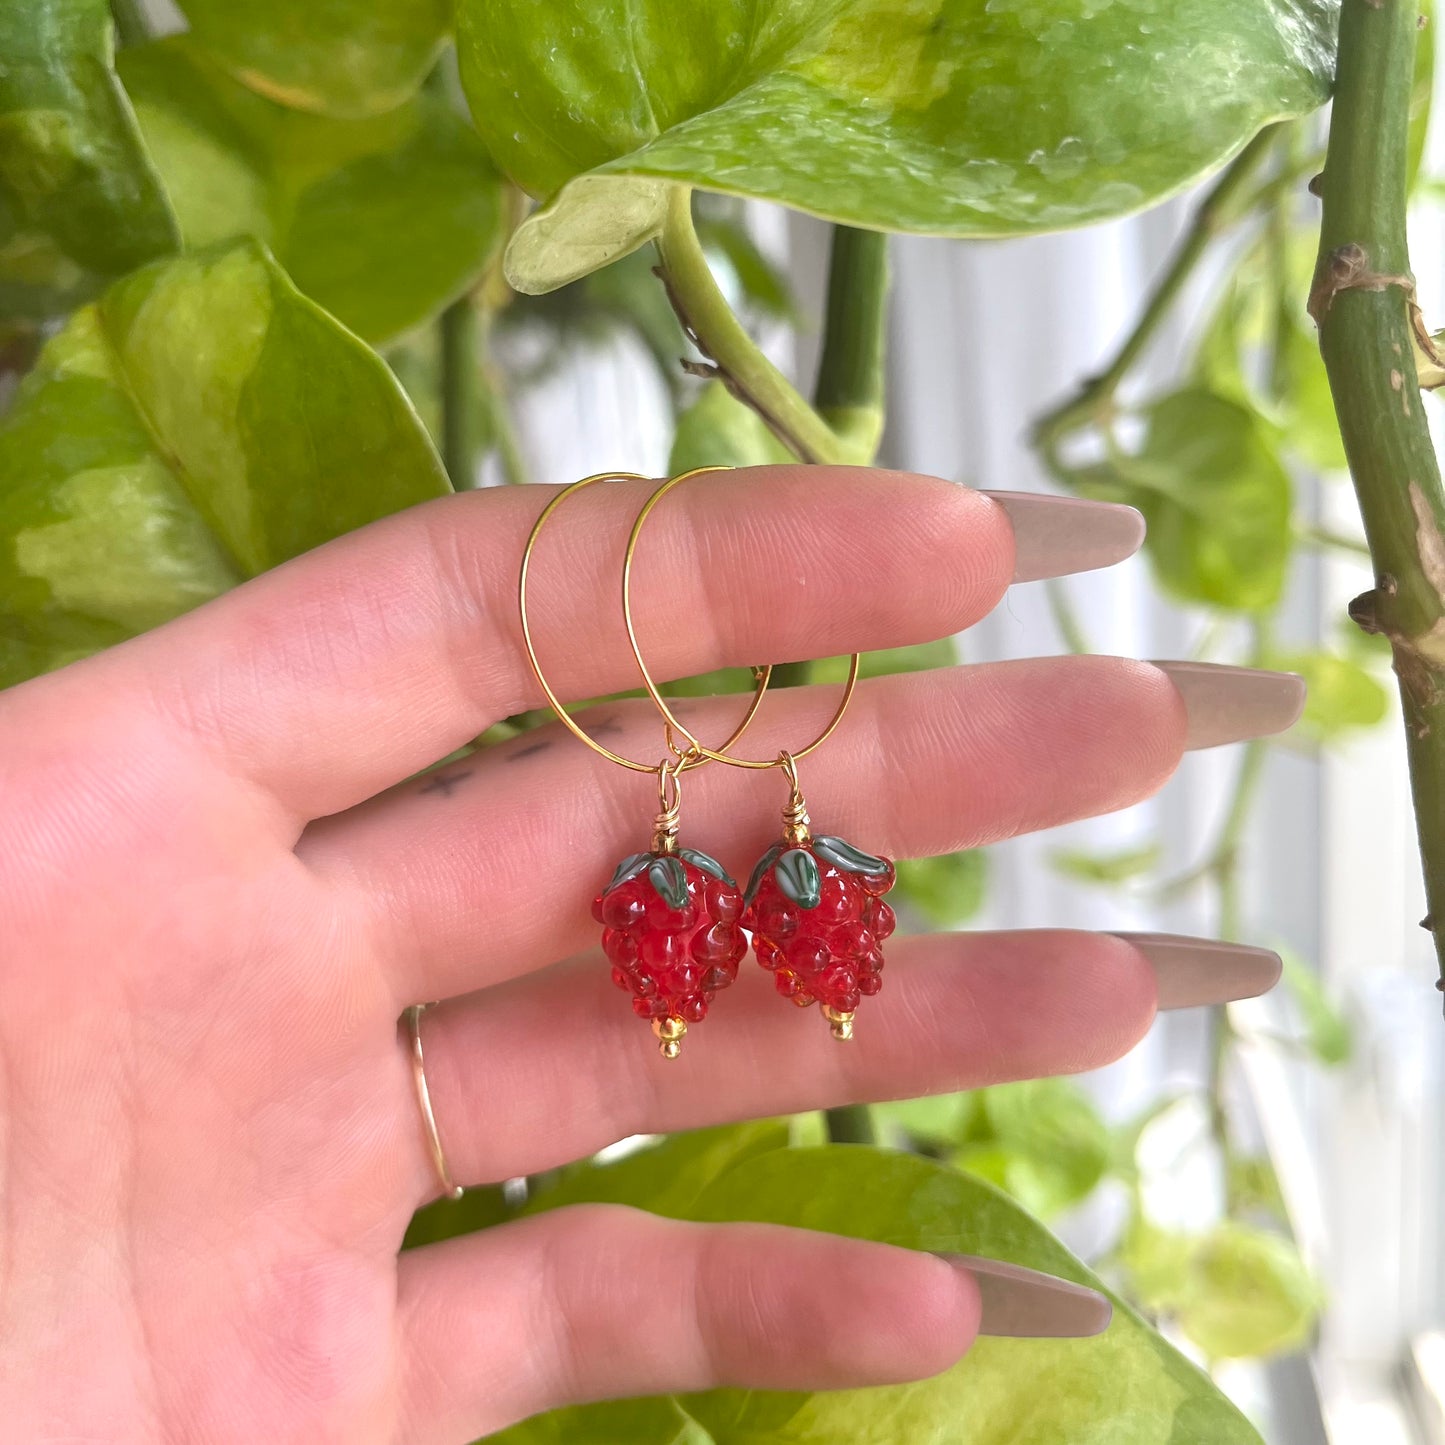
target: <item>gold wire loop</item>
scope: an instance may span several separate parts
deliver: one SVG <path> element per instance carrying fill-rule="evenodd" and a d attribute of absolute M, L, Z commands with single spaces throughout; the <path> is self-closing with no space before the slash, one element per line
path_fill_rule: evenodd
<path fill-rule="evenodd" d="M 628 758 L 604 746 L 584 730 L 567 711 L 543 673 L 532 636 L 528 609 L 527 590 L 531 563 L 539 536 L 554 512 L 575 493 L 598 482 L 610 480 L 647 480 L 642 474 L 620 471 L 596 473 L 568 485 L 547 503 L 530 532 L 522 554 L 518 583 L 518 597 L 521 628 L 529 665 L 547 701 L 559 720 L 574 736 L 598 754 L 623 767 L 639 773 L 659 773 L 659 765 Z M 745 716 L 718 750 L 705 749 L 688 730 L 680 725 L 663 703 L 650 676 L 646 677 L 650 694 L 662 706 L 667 720 L 667 747 L 678 763 L 676 773 L 700 766 L 724 753 L 743 736 L 759 709 L 771 678 L 772 665 L 755 670 L 756 690 Z M 717 466 L 697 469 L 683 475 L 691 476 L 703 471 L 720 471 L 728 468 Z M 673 727 L 689 741 L 685 749 L 678 746 Z"/>
<path fill-rule="evenodd" d="M 410 1054 L 414 1086 L 430 1156 L 445 1197 L 454 1201 L 463 1197 L 463 1188 L 453 1180 L 441 1142 L 425 1073 L 420 1026 L 421 1016 L 432 1004 L 410 1005 L 405 1012 L 410 1045 Z"/>
<path fill-rule="evenodd" d="M 728 751 L 739 738 L 761 703 L 766 684 L 760 687 L 748 716 L 739 732 L 717 749 L 707 747 L 680 721 L 660 691 L 644 660 L 633 617 L 631 601 L 631 582 L 635 556 L 643 528 L 652 512 L 668 493 L 684 482 L 702 473 L 722 469 L 715 467 L 703 467 L 681 473 L 662 484 L 646 502 L 635 520 L 624 555 L 622 586 L 622 604 L 628 639 L 646 691 L 666 722 L 669 746 L 676 756 L 679 752 L 674 737 L 674 730 L 690 743 L 689 754 L 696 754 L 700 760 L 711 760 L 749 769 L 791 768 L 791 784 L 796 791 L 796 771 L 791 760 L 807 756 L 828 740 L 841 722 L 851 701 L 858 680 L 861 654 L 852 654 L 841 701 L 823 731 L 805 746 L 769 759 L 749 759 L 732 756 Z M 763 671 L 770 676 L 770 665 Z"/>

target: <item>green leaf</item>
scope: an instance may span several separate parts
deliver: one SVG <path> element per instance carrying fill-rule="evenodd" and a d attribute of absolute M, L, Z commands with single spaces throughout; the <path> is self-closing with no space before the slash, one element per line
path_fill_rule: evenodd
<path fill-rule="evenodd" d="M 961 1167 L 976 1170 L 986 1157 L 989 1167 L 979 1170 L 1040 1217 L 1048 1217 L 1082 1201 L 1097 1187 L 1109 1166 L 1112 1150 L 1111 1133 L 1086 1094 L 1067 1078 L 1045 1078 L 990 1088 L 980 1092 L 986 1134 L 975 1125 L 975 1141 L 956 1157 Z"/>
<path fill-rule="evenodd" d="M 681 863 L 675 856 L 655 857 L 648 867 L 648 879 L 655 892 L 672 909 L 681 909 L 686 905 L 688 898 L 685 872 Z"/>
<path fill-rule="evenodd" d="M 709 381 L 703 386 L 696 399 L 679 418 L 669 461 L 669 470 L 673 475 L 699 467 L 716 465 L 736 467 L 795 461 L 793 455 L 772 433 L 757 412 L 734 398 L 720 381 Z"/>
<path fill-rule="evenodd" d="M 1245 1156 L 1233 1155 L 1226 1160 L 1226 1192 L 1229 1213 L 1236 1217 L 1251 1214 L 1261 1214 L 1282 1222 L 1287 1220 L 1287 1212 L 1276 1170 L 1267 1154 Z"/>
<path fill-rule="evenodd" d="M 1383 721 L 1388 711 L 1389 695 L 1384 685 L 1373 673 L 1360 663 L 1336 653 L 1318 652 L 1276 654 L 1267 662 L 1269 667 L 1300 673 L 1308 683 L 1308 694 L 1300 725 L 1302 730 L 1321 742 L 1329 742 L 1350 731 L 1373 727 Z"/>
<path fill-rule="evenodd" d="M 720 863 L 709 855 L 693 849 L 679 848 L 678 856 L 710 875 L 735 887 L 736 882 Z"/>
<path fill-rule="evenodd" d="M 559 1410 L 533 1417 L 486 1439 L 486 1445 L 713 1445 L 711 1437 L 668 1396 L 612 1401 Z"/>
<path fill-rule="evenodd" d="M 973 917 L 983 905 L 987 889 L 988 859 L 985 850 L 971 849 L 931 858 L 898 861 L 896 891 L 936 928 L 957 928 Z"/>
<path fill-rule="evenodd" d="M 1215 1386 L 1121 1303 L 1105 1334 L 1086 1340 L 979 1340 L 963 1362 L 939 1377 L 911 1385 L 807 1395 L 722 1390 L 682 1398 L 683 1407 L 722 1445 L 876 1445 L 882 1442 L 946 1442 L 950 1445 L 1020 1445 L 1024 1442 L 1106 1442 L 1110 1445 L 1167 1445 L 1207 1440 L 1212 1445 L 1260 1445 L 1256 1432 Z M 978 1254 L 1040 1269 L 1099 1290 L 1100 1282 L 1019 1206 L 983 1182 L 929 1160 L 858 1145 L 764 1153 L 722 1174 L 703 1192 L 696 1215 L 704 1219 L 768 1221 L 888 1242 L 910 1248 Z"/>
<path fill-rule="evenodd" d="M 1051 855 L 1051 862 L 1058 872 L 1083 882 L 1108 886 L 1131 882 L 1157 869 L 1162 857 L 1162 846 L 1155 841 L 1105 854 L 1093 853 L 1077 849 L 1057 849 Z"/>
<path fill-rule="evenodd" d="M 1436 52 L 1434 0 L 1419 0 L 1418 11 L 1422 32 L 1416 45 L 1409 112 L 1408 166 L 1408 185 L 1412 190 L 1420 173 L 1430 126 L 1434 84 Z"/>
<path fill-rule="evenodd" d="M 816 862 L 811 853 L 801 848 L 794 848 L 782 853 L 774 868 L 774 875 L 782 892 L 802 909 L 809 910 L 817 907 L 821 898 L 821 876 Z"/>
<path fill-rule="evenodd" d="M 930 670 L 957 665 L 959 661 L 958 646 L 953 638 L 944 638 L 928 643 L 878 650 L 862 654 L 859 670 L 859 680 Z M 816 660 L 810 670 L 810 681 L 817 683 L 842 683 L 846 678 L 849 660 L 847 656 Z"/>
<path fill-rule="evenodd" d="M 700 1194 L 712 1180 L 744 1161 L 762 1153 L 788 1146 L 788 1125 L 779 1119 L 677 1133 L 615 1161 L 589 1161 L 563 1169 L 560 1180 L 529 1201 L 523 1213 L 532 1214 L 579 1203 L 615 1203 L 633 1205 L 670 1218 L 691 1218 Z"/>
<path fill-rule="evenodd" d="M 343 121 L 287 110 L 228 78 L 193 40 L 180 36 L 121 53 L 119 67 L 147 141 L 176 209 L 187 246 L 203 247 L 249 235 L 265 241 L 302 290 L 368 341 L 381 342 L 432 317 L 476 280 L 498 245 L 500 234 L 500 181 L 477 135 L 440 95 L 422 94 L 380 117 Z"/>
<path fill-rule="evenodd" d="M 508 254 L 509 274 L 520 290 L 546 291 L 635 248 L 659 228 L 670 188 L 683 185 L 770 200 L 859 227 L 965 236 L 999 236 L 1081 225 L 1139 209 L 1185 186 L 1226 159 L 1268 120 L 1312 111 L 1324 100 L 1332 71 L 1334 6 L 1327 0 L 1153 0 L 1146 10 L 1118 3 L 1081 10 L 1076 0 L 1003 0 L 989 5 L 930 0 L 693 0 L 681 25 L 672 0 L 559 0 L 544 11 L 521 0 L 460 0 L 457 35 L 462 78 L 478 126 L 499 164 L 529 192 L 551 200 L 519 229 Z"/>
<path fill-rule="evenodd" d="M 0 428 L 0 682 L 7 685 L 149 628 L 284 560 L 369 521 L 448 490 L 441 464 L 393 376 L 376 355 L 298 293 L 262 248 L 248 242 L 225 251 L 155 264 L 116 284 L 97 304 L 81 310 L 47 346 Z"/>
<path fill-rule="evenodd" d="M 113 72 L 113 34 L 106 0 L 0 0 L 0 277 L 0 315 L 42 318 L 63 312 L 98 293 L 108 281 L 178 248 L 180 238 L 159 180 L 147 159 L 131 108 Z"/>
<path fill-rule="evenodd" d="M 890 866 L 886 860 L 864 852 L 842 839 L 831 835 L 816 835 L 813 840 L 813 849 L 816 855 L 844 871 L 872 876 L 887 874 Z"/>
<path fill-rule="evenodd" d="M 1135 1291 L 1149 1310 L 1169 1318 L 1208 1358 L 1215 1359 L 1269 1356 L 1299 1347 L 1308 1339 L 1322 1304 L 1321 1293 L 1292 1242 L 1278 1234 L 1227 1220 L 1200 1236 L 1182 1235 L 1135 1223 L 1120 1254 Z"/>
<path fill-rule="evenodd" d="M 247 0 L 176 0 L 197 40 L 243 83 L 286 106 L 344 116 L 376 114 L 397 107 L 418 88 L 436 60 L 450 24 L 449 0 Z"/>
<path fill-rule="evenodd" d="M 447 1198 L 438 1199 L 417 1212 L 412 1219 L 403 1241 L 403 1249 L 415 1248 L 472 1233 L 504 1223 L 515 1217 L 516 1212 L 509 1204 L 500 1185 L 468 1189 L 458 1201 Z"/>
<path fill-rule="evenodd" d="M 1147 430 L 1139 453 L 1112 462 L 1112 482 L 1100 486 L 1085 477 L 1080 490 L 1130 502 L 1144 512 L 1148 525 L 1146 550 L 1164 587 L 1182 599 L 1237 611 L 1258 612 L 1274 607 L 1281 593 L 1291 546 L 1291 485 L 1260 416 L 1242 403 L 1195 387 L 1162 397 L 1145 410 Z"/>
<path fill-rule="evenodd" d="M 881 1119 L 903 1130 L 911 1139 L 931 1146 L 956 1145 L 962 1140 L 977 1103 L 977 1090 L 872 1105 L 875 1114 Z"/>
<path fill-rule="evenodd" d="M 1304 1027 L 1304 1044 L 1321 1063 L 1336 1067 L 1348 1061 L 1353 1052 L 1353 1032 L 1348 1022 L 1327 996 L 1318 974 L 1287 949 L 1281 949 L 1284 985 L 1297 1008 Z"/>

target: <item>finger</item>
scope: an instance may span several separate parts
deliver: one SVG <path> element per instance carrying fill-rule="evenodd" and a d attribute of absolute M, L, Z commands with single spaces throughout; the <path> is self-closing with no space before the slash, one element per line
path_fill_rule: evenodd
<path fill-rule="evenodd" d="M 349 894 L 401 1007 L 408 1002 L 452 996 L 568 956 L 597 939 L 590 902 L 621 856 L 647 846 L 657 801 L 654 782 L 609 765 L 554 730 L 516 740 L 319 826 L 303 840 L 302 857 Z M 1125 806 L 1153 793 L 1173 771 L 1186 739 L 1185 706 L 1162 670 L 1119 658 L 1076 657 L 966 667 L 865 682 L 836 736 L 802 765 L 803 782 L 816 826 L 891 856 L 922 856 L 973 846 Z M 740 878 L 776 833 L 785 791 L 776 773 L 748 774 L 717 766 L 687 776 L 682 841 L 716 855 Z M 836 688 L 790 689 L 774 701 L 746 740 L 761 758 L 816 732 L 837 704 Z M 641 703 L 611 708 L 596 721 L 620 747 L 659 734 L 654 713 Z M 687 714 L 705 733 L 738 712 L 737 698 L 702 703 Z"/>
<path fill-rule="evenodd" d="M 84 667 L 107 671 L 107 687 L 88 686 L 87 697 L 140 689 L 187 738 L 199 739 L 228 770 L 260 783 L 307 819 L 356 803 L 444 756 L 497 720 L 543 702 L 522 648 L 517 603 L 517 573 L 526 537 L 554 488 L 528 487 L 462 494 L 411 509 L 321 548 Z M 991 609 L 1011 579 L 1015 545 L 1006 510 L 981 494 L 935 479 L 862 469 L 771 467 L 701 477 L 669 498 L 650 524 L 637 557 L 634 594 L 641 639 L 659 677 L 926 640 L 959 630 Z M 568 500 L 541 535 L 529 593 L 539 655 L 561 697 L 588 697 L 634 684 L 619 602 L 622 550 L 630 524 L 654 482 L 601 484 Z"/>
<path fill-rule="evenodd" d="M 678 1061 L 661 1060 L 652 1036 L 611 983 L 605 962 L 595 954 L 434 1008 L 424 1019 L 428 1082 L 453 1176 L 466 1185 L 538 1172 L 590 1154 L 621 1138 L 883 1099 L 907 1098 L 1099 1068 L 1121 1056 L 1144 1035 L 1154 1016 L 1162 982 L 1139 947 L 1111 935 L 1047 929 L 1030 932 L 951 934 L 889 940 L 883 991 L 860 1009 L 851 1044 L 835 1041 L 816 1009 L 798 1010 L 776 995 L 767 973 L 750 961 L 734 986 L 719 995 L 706 1021 L 690 1030 Z M 420 1136 L 413 1165 L 419 1201 L 438 1192 Z M 524 1119 L 495 1107 L 498 1100 L 528 1098 Z M 415 1109 L 410 1096 L 398 1098 L 399 1109 Z"/>
<path fill-rule="evenodd" d="M 949 1368 L 972 1344 L 980 1319 L 980 1295 L 971 1275 L 930 1254 L 808 1231 L 752 1224 L 702 1225 L 671 1221 L 615 1206 L 580 1205 L 402 1255 L 398 1299 L 404 1438 L 411 1445 L 472 1439 L 547 1408 L 595 1399 L 699 1390 L 726 1385 L 767 1389 L 826 1389 L 917 1380 Z"/>

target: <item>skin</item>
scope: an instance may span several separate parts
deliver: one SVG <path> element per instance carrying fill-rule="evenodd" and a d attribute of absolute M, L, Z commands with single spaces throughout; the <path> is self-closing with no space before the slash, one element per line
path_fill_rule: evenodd
<path fill-rule="evenodd" d="M 418 780 L 415 775 L 493 723 L 541 701 L 519 644 L 514 573 L 542 488 L 445 498 L 341 539 L 135 641 L 0 695 L 0 784 L 8 843 L 0 857 L 0 1411 L 9 1437 L 37 1442 L 465 1442 L 543 1408 L 596 1397 L 732 1384 L 802 1388 L 914 1379 L 948 1367 L 970 1346 L 980 1308 L 972 1280 L 930 1256 L 772 1227 L 682 1225 L 614 1207 L 561 1211 L 397 1257 L 410 1214 L 437 1193 L 397 1017 L 414 1000 L 448 1000 L 425 1016 L 428 1079 L 454 1174 L 467 1185 L 554 1167 L 629 1134 L 1093 1068 L 1127 1051 L 1152 1021 L 1155 985 L 1145 960 L 1120 939 L 1060 931 L 891 940 L 886 990 L 867 1004 L 851 1047 L 779 1003 L 752 968 L 669 1066 L 606 978 L 588 905 L 618 857 L 647 844 L 656 781 L 606 764 L 551 727 Z M 661 678 L 752 662 L 913 643 L 960 631 L 998 603 L 1013 569 L 1013 536 L 998 506 L 939 481 L 841 469 L 771 468 L 698 479 L 659 510 L 639 556 L 635 600 L 650 663 Z M 1186 725 L 1180 696 L 1157 668 L 1114 658 L 1070 658 L 973 667 L 866 683 L 836 738 L 801 766 L 814 818 L 865 847 L 900 857 L 941 852 L 1124 807 L 1156 791 L 1177 764 Z M 563 696 L 589 697 L 633 685 L 616 602 L 619 546 L 646 490 L 617 483 L 576 498 L 543 537 L 535 576 L 538 649 Z M 684 833 L 743 873 L 775 832 L 781 780 L 712 766 L 685 780 Z M 758 757 L 812 734 L 837 699 L 822 687 L 772 697 L 746 742 Z M 609 705 L 591 718 L 619 751 L 661 757 L 660 729 L 646 705 Z M 737 698 L 693 704 L 688 725 L 719 739 L 736 720 Z"/>

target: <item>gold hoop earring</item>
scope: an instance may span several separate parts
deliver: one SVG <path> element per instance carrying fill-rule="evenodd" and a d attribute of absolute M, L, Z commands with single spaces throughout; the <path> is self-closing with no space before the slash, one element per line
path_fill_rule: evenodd
<path fill-rule="evenodd" d="M 576 492 L 606 480 L 646 480 L 639 473 L 605 472 L 583 478 L 562 490 L 545 505 L 526 541 L 519 570 L 518 601 L 522 635 L 529 664 L 544 695 L 560 722 L 593 752 L 630 771 L 653 774 L 657 778 L 658 809 L 648 850 L 626 856 L 593 902 L 593 917 L 603 925 L 602 941 L 615 986 L 631 994 L 633 1013 L 650 1022 L 664 1059 L 678 1058 L 688 1026 L 704 1019 L 716 995 L 734 982 L 748 943 L 738 923 L 745 903 L 736 880 L 711 855 L 679 846 L 682 775 L 712 760 L 742 738 L 759 709 L 771 676 L 772 666 L 755 669 L 756 689 L 745 716 L 718 750 L 701 748 L 683 728 L 689 746 L 679 748 L 671 721 L 666 728 L 668 755 L 656 764 L 629 758 L 605 746 L 575 721 L 547 680 L 536 651 L 528 608 L 528 586 L 531 564 L 540 534 L 557 509 Z"/>
<path fill-rule="evenodd" d="M 789 796 L 782 813 L 782 838 L 757 861 L 744 895 L 743 927 L 751 933 L 757 960 L 772 975 L 778 993 L 802 1008 L 818 1002 L 835 1038 L 851 1039 L 855 1015 L 863 997 L 877 994 L 882 987 L 883 943 L 897 927 L 894 912 L 882 897 L 895 885 L 895 869 L 890 859 L 866 853 L 835 835 L 814 835 L 797 773 L 797 760 L 813 752 L 835 733 L 852 699 L 859 674 L 860 654 L 852 653 L 841 701 L 821 733 L 803 747 L 765 759 L 737 758 L 729 752 L 737 737 L 715 750 L 704 745 L 683 725 L 657 687 L 640 649 L 632 610 L 631 583 L 637 547 L 646 522 L 665 495 L 697 473 L 687 472 L 668 480 L 649 499 L 635 520 L 624 555 L 622 601 L 628 639 L 645 689 L 671 731 L 688 740 L 688 754 L 745 769 L 780 768 L 788 782 Z"/>

